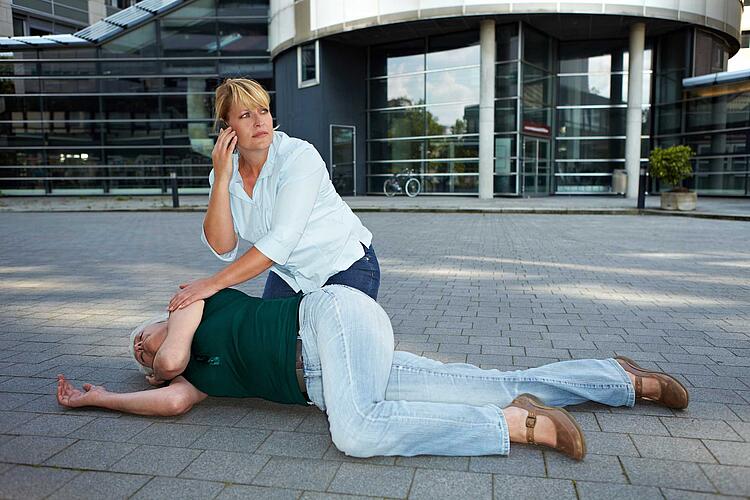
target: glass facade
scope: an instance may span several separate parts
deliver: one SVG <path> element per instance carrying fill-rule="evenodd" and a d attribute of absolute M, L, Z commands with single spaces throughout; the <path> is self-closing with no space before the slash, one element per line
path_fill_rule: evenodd
<path fill-rule="evenodd" d="M 611 193 L 612 174 L 615 169 L 623 169 L 625 164 L 625 131 L 627 107 L 628 77 L 628 40 L 603 40 L 595 44 L 582 42 L 561 43 L 559 49 L 559 60 L 557 112 L 557 126 L 555 154 L 556 193 Z M 644 55 L 642 126 L 642 159 L 648 156 L 648 138 L 650 130 L 650 104 L 652 65 L 652 51 L 647 43 Z"/>
<path fill-rule="evenodd" d="M 159 193 L 166 191 L 170 171 L 178 173 L 181 190 L 208 192 L 207 176 L 211 166 L 210 156 L 216 134 L 213 125 L 213 90 L 224 77 L 248 76 L 256 79 L 269 89 L 273 90 L 272 67 L 267 49 L 268 3 L 231 0 L 196 0 L 107 42 L 87 48 L 45 49 L 12 52 L 10 57 L 0 59 L 0 191 L 10 194 Z"/>
<path fill-rule="evenodd" d="M 421 178 L 423 193 L 473 193 L 477 192 L 478 166 L 479 61 L 479 31 L 472 31 L 432 37 L 394 44 L 370 47 L 370 77 L 369 79 L 367 189 L 368 193 L 383 193 L 383 181 L 393 173 L 411 170 Z"/>
<path fill-rule="evenodd" d="M 685 29 L 679 33 L 660 40 L 657 62 L 655 121 L 653 142 L 655 146 L 664 147 L 679 144 L 689 145 L 694 151 L 694 176 L 684 183 L 702 195 L 750 196 L 750 85 L 746 80 L 723 85 L 709 85 L 686 89 L 682 87 L 682 78 L 726 70 L 726 48 L 721 41 L 701 30 Z M 695 50 L 693 54 L 685 48 L 695 36 Z M 652 191 L 672 188 L 653 182 Z"/>
<path fill-rule="evenodd" d="M 165 193 L 170 172 L 177 172 L 181 189 L 206 192 L 211 152 L 216 134 L 212 124 L 213 90 L 224 77 L 241 76 L 256 78 L 273 93 L 273 70 L 268 51 L 268 1 L 193 0 L 101 44 L 75 48 L 41 48 L 0 54 L 0 191 L 5 194 Z M 628 39 L 562 42 L 524 22 L 503 23 L 499 17 L 496 24 L 494 164 L 494 191 L 496 195 L 611 194 L 613 171 L 624 168 L 628 81 Z M 423 194 L 478 194 L 480 53 L 478 28 L 368 47 L 366 152 L 355 154 L 365 160 L 366 193 L 383 194 L 383 182 L 393 174 L 411 170 L 421 181 Z M 721 39 L 702 29 L 687 27 L 645 41 L 640 157 L 645 162 L 651 147 L 685 143 L 694 148 L 696 176 L 689 182 L 702 194 L 750 196 L 749 184 L 750 84 L 683 90 L 682 79 L 726 69 L 728 48 Z M 299 80 L 319 78 L 317 41 L 299 49 Z"/>

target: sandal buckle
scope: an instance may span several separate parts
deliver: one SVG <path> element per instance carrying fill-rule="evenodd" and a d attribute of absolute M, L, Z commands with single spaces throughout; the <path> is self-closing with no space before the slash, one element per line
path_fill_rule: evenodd
<path fill-rule="evenodd" d="M 536 424 L 536 415 L 530 415 L 526 417 L 526 422 L 525 424 L 527 428 L 534 428 Z"/>

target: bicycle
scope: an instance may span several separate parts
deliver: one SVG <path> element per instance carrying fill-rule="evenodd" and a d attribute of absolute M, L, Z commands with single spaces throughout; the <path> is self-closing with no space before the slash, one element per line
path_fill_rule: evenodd
<path fill-rule="evenodd" d="M 391 197 L 399 193 L 403 193 L 410 197 L 416 197 L 421 191 L 421 183 L 414 174 L 413 170 L 409 169 L 401 172 L 402 173 L 395 173 L 384 181 L 383 189 L 386 196 Z"/>

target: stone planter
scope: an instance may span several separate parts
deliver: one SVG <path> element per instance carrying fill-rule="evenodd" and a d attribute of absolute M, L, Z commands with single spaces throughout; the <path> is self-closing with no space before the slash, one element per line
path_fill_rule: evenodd
<path fill-rule="evenodd" d="M 661 209 L 665 210 L 688 211 L 695 210 L 697 202 L 697 193 L 693 191 L 689 192 L 665 192 L 661 193 Z"/>

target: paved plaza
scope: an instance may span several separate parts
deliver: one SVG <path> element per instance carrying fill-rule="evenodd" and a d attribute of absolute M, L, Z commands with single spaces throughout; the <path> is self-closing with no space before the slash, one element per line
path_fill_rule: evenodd
<path fill-rule="evenodd" d="M 372 233 L 382 269 L 381 302 L 393 321 L 397 347 L 448 362 L 471 362 L 487 368 L 518 369 L 565 359 L 627 355 L 647 366 L 675 373 L 691 390 L 691 405 L 687 411 L 673 411 L 645 403 L 631 409 L 585 404 L 571 409 L 587 435 L 589 454 L 581 464 L 536 447 L 514 444 L 509 457 L 406 457 L 348 458 L 333 447 L 323 413 L 314 408 L 278 405 L 255 400 L 208 399 L 183 416 L 172 418 L 133 417 L 102 410 L 66 410 L 56 404 L 55 377 L 60 372 L 79 383 L 92 382 L 120 392 L 148 387 L 127 356 L 127 332 L 143 318 L 163 310 L 179 283 L 217 271 L 221 265 L 199 241 L 201 213 L 132 212 L 128 213 L 0 213 L 0 498 L 341 498 L 382 497 L 428 499 L 633 498 L 700 499 L 750 496 L 750 222 L 651 216 L 388 213 L 360 213 Z M 240 288 L 254 295 L 261 292 L 264 276 Z"/>

